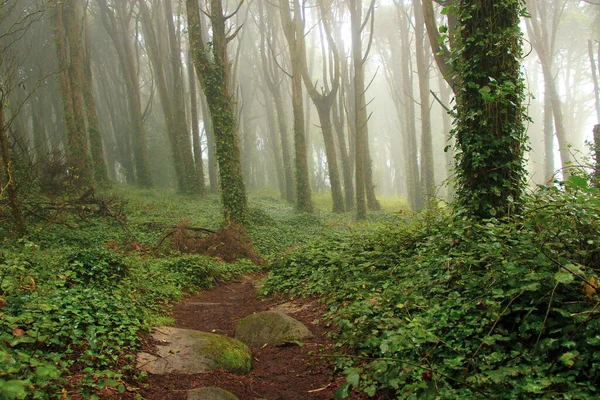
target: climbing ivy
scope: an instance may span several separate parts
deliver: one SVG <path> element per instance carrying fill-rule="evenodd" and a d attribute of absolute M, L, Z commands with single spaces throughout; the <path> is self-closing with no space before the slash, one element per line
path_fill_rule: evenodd
<path fill-rule="evenodd" d="M 456 139 L 457 187 L 457 202 L 459 210 L 483 218 L 509 215 L 519 209 L 519 203 L 525 180 L 524 155 L 527 145 L 524 122 L 528 118 L 524 109 L 525 85 L 520 69 L 520 60 L 522 56 L 522 33 L 519 27 L 520 16 L 526 15 L 523 0 L 480 1 L 460 0 L 452 6 L 458 22 L 453 58 L 453 65 L 458 77 L 458 87 L 456 99 L 456 118 L 453 133 Z"/>

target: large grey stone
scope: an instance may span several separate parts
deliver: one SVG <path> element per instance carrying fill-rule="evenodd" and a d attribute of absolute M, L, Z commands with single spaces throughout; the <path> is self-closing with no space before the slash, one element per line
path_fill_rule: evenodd
<path fill-rule="evenodd" d="M 305 325 L 293 318 L 279 311 L 266 311 L 253 314 L 246 317 L 239 322 L 235 329 L 235 338 L 245 343 L 251 347 L 260 347 L 265 345 L 276 346 L 288 343 L 293 343 L 314 337 L 313 335 Z"/>
<path fill-rule="evenodd" d="M 154 374 L 179 373 L 191 374 L 207 372 L 219 369 L 224 369 L 239 374 L 244 374 L 249 372 L 251 368 L 251 353 L 247 346 L 243 343 L 234 339 L 221 335 L 186 329 L 181 329 L 170 327 L 159 327 L 154 330 L 152 337 L 161 344 L 157 346 L 157 354 L 139 353 L 137 359 L 137 367 L 142 370 Z"/>
<path fill-rule="evenodd" d="M 188 391 L 187 400 L 238 400 L 238 398 L 232 393 L 223 389 L 216 387 L 205 387 L 193 389 Z"/>

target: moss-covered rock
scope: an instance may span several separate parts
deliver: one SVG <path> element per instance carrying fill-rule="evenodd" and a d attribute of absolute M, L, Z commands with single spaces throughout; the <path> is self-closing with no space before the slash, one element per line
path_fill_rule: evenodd
<path fill-rule="evenodd" d="M 305 325 L 291 317 L 281 312 L 275 311 L 267 311 L 253 314 L 244 318 L 238 324 L 235 330 L 235 338 L 243 342 L 251 347 L 260 347 L 264 345 L 276 346 L 288 343 L 296 343 L 314 336 Z"/>
<path fill-rule="evenodd" d="M 247 374 L 251 368 L 251 352 L 245 344 L 237 340 L 224 336 L 199 331 L 169 327 L 161 327 L 154 330 L 152 337 L 162 345 L 157 346 L 156 354 L 139 353 L 137 363 L 139 369 L 155 374 L 176 373 L 186 373 L 190 374 L 208 372 L 219 369 L 223 369 L 238 374 Z"/>

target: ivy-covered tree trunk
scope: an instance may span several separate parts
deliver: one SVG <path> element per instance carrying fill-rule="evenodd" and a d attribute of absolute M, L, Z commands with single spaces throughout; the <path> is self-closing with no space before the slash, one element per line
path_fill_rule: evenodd
<path fill-rule="evenodd" d="M 525 86 L 520 71 L 520 59 L 522 55 L 522 33 L 519 26 L 520 17 L 524 12 L 523 0 L 460 0 L 457 5 L 458 28 L 456 41 L 455 68 L 459 79 L 457 97 L 457 118 L 454 132 L 457 142 L 458 204 L 470 214 L 483 218 L 507 216 L 517 211 L 525 180 L 524 155 L 526 140 L 524 121 L 526 117 L 523 104 Z"/>
<path fill-rule="evenodd" d="M 213 40 L 211 48 L 202 41 L 200 13 L 197 0 L 186 0 L 189 38 L 196 72 L 202 83 L 213 124 L 216 146 L 216 153 L 220 176 L 222 206 L 225 219 L 230 222 L 242 224 L 245 220 L 247 211 L 247 198 L 243 179 L 237 129 L 237 124 L 234 101 L 229 88 L 229 62 L 227 56 L 227 44 L 236 35 L 226 36 L 225 23 L 227 18 L 223 13 L 221 0 L 211 0 L 210 8 L 213 34 Z"/>

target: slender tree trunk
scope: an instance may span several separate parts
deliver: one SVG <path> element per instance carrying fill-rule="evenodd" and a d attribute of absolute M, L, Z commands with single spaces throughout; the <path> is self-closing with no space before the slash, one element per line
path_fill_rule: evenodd
<path fill-rule="evenodd" d="M 206 100 L 204 93 L 200 93 L 200 101 L 202 113 L 204 131 L 206 135 L 207 145 L 208 170 L 210 189 L 210 193 L 217 193 L 219 185 L 218 176 L 218 165 L 215 150 L 216 149 L 215 142 L 214 132 L 211 120 L 210 112 Z"/>
<path fill-rule="evenodd" d="M 412 0 L 415 18 L 416 50 L 415 48 L 416 58 L 417 72 L 419 83 L 421 127 L 421 185 L 425 198 L 425 200 L 428 205 L 435 194 L 435 183 L 432 140 L 431 126 L 430 105 L 429 63 L 425 53 L 425 36 L 423 14 L 421 0 Z"/>
<path fill-rule="evenodd" d="M 281 0 L 280 7 L 281 18 L 285 35 L 289 48 L 291 64 L 291 74 L 293 121 L 295 159 L 296 185 L 296 210 L 303 212 L 312 212 L 311 193 L 307 154 L 307 143 L 304 116 L 304 110 L 302 88 L 302 74 L 301 63 L 305 55 L 302 53 L 303 49 L 300 44 L 297 35 L 303 34 L 297 25 L 298 19 L 292 20 L 291 13 L 287 0 Z M 296 7 L 300 3 L 296 0 L 294 3 Z M 300 9 L 295 9 L 294 12 L 299 13 Z"/>
<path fill-rule="evenodd" d="M 269 143 L 273 154 L 273 159 L 276 172 L 278 186 L 280 193 L 280 199 L 286 199 L 286 187 L 284 167 L 280 145 L 278 138 L 278 129 L 276 125 L 271 97 L 267 90 L 263 90 L 263 95 L 267 117 L 269 139 Z"/>
<path fill-rule="evenodd" d="M 401 24 L 402 38 L 402 56 L 401 58 L 404 63 L 402 70 L 402 79 L 404 91 L 409 99 L 405 100 L 404 123 L 404 130 L 405 132 L 404 141 L 406 148 L 406 170 L 408 199 L 413 211 L 420 211 L 423 207 L 423 199 L 419 176 L 418 151 L 416 135 L 415 109 L 415 105 L 412 100 L 414 91 L 413 87 L 411 53 L 410 48 L 409 27 L 408 22 Z"/>
<path fill-rule="evenodd" d="M 196 89 L 196 79 L 192 59 L 191 51 L 188 51 L 187 67 L 190 96 L 190 118 L 192 138 L 193 152 L 196 171 L 198 178 L 199 194 L 204 195 L 205 193 L 205 184 L 204 171 L 200 133 L 199 130 L 198 105 Z"/>
<path fill-rule="evenodd" d="M 63 102 L 63 110 L 68 134 L 67 163 L 75 190 L 85 190 L 93 185 L 93 178 L 88 159 L 88 144 L 85 129 L 83 90 L 83 49 L 81 39 L 81 30 L 78 21 L 78 13 L 76 0 L 66 0 L 61 3 L 57 3 L 56 12 L 56 25 L 55 36 L 58 64 L 60 72 L 61 91 Z"/>
<path fill-rule="evenodd" d="M 146 134 L 144 126 L 138 73 L 136 67 L 137 65 L 131 33 L 129 31 L 130 17 L 131 15 L 125 6 L 125 1 L 113 3 L 114 11 L 110 8 L 105 0 L 98 0 L 103 24 L 115 47 L 118 57 L 126 89 L 131 131 L 131 148 L 134 158 L 136 177 L 136 183 L 142 187 L 152 187 L 152 181 L 149 168 Z M 132 176 L 128 168 L 128 178 Z"/>
<path fill-rule="evenodd" d="M 94 181 L 99 185 L 107 185 L 109 182 L 107 167 L 105 159 L 103 146 L 98 119 L 96 104 L 93 94 L 93 81 L 91 65 L 91 43 L 86 10 L 84 9 L 82 18 L 85 36 L 84 70 L 83 95 L 85 103 L 85 108 L 88 125 L 88 133 L 93 166 Z"/>
<path fill-rule="evenodd" d="M 595 187 L 600 189 L 600 123 L 599 125 L 595 125 L 593 133 L 594 143 L 595 162 L 594 185 Z"/>
<path fill-rule="evenodd" d="M 354 189 L 353 174 L 349 157 L 344 128 L 343 118 L 340 114 L 344 115 L 343 105 L 336 99 L 334 99 L 334 103 L 332 108 L 333 114 L 333 125 L 334 125 L 338 140 L 344 181 L 344 191 L 345 207 L 346 211 L 351 211 L 354 207 Z"/>
<path fill-rule="evenodd" d="M 597 120 L 600 124 L 600 82 L 599 78 L 600 72 L 600 43 L 597 49 L 599 49 L 598 56 L 599 60 L 597 66 L 594 57 L 593 41 L 589 40 L 588 43 L 588 51 L 592 73 L 592 77 L 594 88 L 595 101 L 595 105 Z"/>
<path fill-rule="evenodd" d="M 3 195 L 5 190 L 7 193 L 8 201 L 12 219 L 15 227 L 15 231 L 19 236 L 23 236 L 25 233 L 25 225 L 24 220 L 19 203 L 17 195 L 17 189 L 13 169 L 12 161 L 8 141 L 8 136 L 5 124 L 4 111 L 4 106 L 5 100 L 3 95 L 0 99 L 0 144 L 1 158 L 3 170 L 3 178 L 0 182 L 0 195 Z"/>

